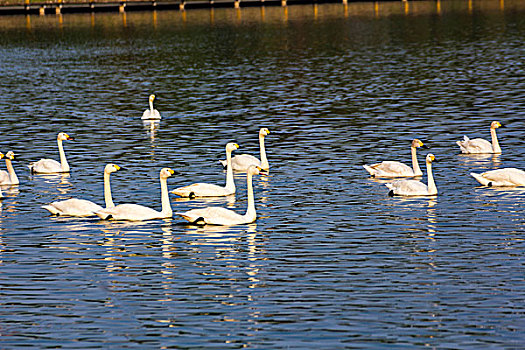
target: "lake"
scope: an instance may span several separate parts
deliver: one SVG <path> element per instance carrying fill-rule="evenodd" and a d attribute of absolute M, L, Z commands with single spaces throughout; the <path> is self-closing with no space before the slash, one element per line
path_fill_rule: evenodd
<path fill-rule="evenodd" d="M 521 348 L 525 342 L 525 188 L 482 188 L 468 173 L 507 167 L 525 168 L 525 79 L 524 72 L 525 2 L 517 0 L 436 1 L 301 5 L 285 7 L 32 16 L 0 17 L 0 152 L 14 151 L 20 186 L 3 186 L 0 220 L 0 348 L 5 349 L 40 348 L 302 349 L 401 348 L 478 349 Z M 41 206 L 56 200 L 81 197 L 103 204 L 102 172 L 106 163 L 116 163 L 126 169 L 111 175 L 114 203 L 138 203 L 160 210 L 159 169 L 168 166 L 180 173 L 168 179 L 169 190 L 195 182 L 225 183 L 225 173 L 217 160 L 224 158 L 225 143 L 234 140 L 241 146 L 235 153 L 259 154 L 257 132 L 262 126 L 271 129 L 266 141 L 271 173 L 254 177 L 257 223 L 229 227 L 188 225 L 181 217 L 142 223 L 105 221 L 95 218 L 52 217 Z M 435 197 L 390 198 L 385 180 L 371 178 L 361 165 L 394 159 L 410 164 L 410 142 L 416 137 L 431 148 L 417 150 L 421 165 L 428 151 L 437 156 L 433 168 L 439 195 Z M 173 212 L 214 205 L 244 213 L 247 203 L 245 174 L 235 174 L 237 193 L 234 197 L 186 200 L 170 194 Z M 455 142 L 465 135 L 490 139 L 489 126 L 494 119 L 504 124 L 498 131 L 502 155 L 462 156 Z M 31 175 L 26 165 L 43 157 L 58 159 L 56 136 L 62 130 L 76 139 L 63 143 L 72 172 L 64 175 Z M 163 118 L 159 123 L 144 123 L 141 119 L 151 93 Z"/>

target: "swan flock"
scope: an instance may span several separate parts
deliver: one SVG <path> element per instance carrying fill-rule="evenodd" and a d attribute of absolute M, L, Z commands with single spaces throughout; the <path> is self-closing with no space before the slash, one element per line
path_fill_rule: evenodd
<path fill-rule="evenodd" d="M 233 174 L 234 171 L 246 172 L 246 185 L 247 207 L 244 215 L 222 207 L 209 207 L 192 209 L 175 213 L 191 224 L 202 225 L 236 225 L 254 223 L 257 218 L 253 181 L 253 177 L 269 170 L 264 140 L 271 132 L 266 128 L 260 128 L 259 133 L 260 159 L 247 154 L 232 156 L 233 152 L 240 148 L 236 142 L 228 142 L 225 147 L 226 159 L 221 162 L 226 170 L 226 182 L 224 186 L 207 183 L 196 183 L 173 189 L 171 193 L 192 199 L 203 197 L 219 197 L 235 195 L 236 191 Z M 175 171 L 169 168 L 162 168 L 159 173 L 161 211 L 143 205 L 128 203 L 114 205 L 110 182 L 110 175 L 122 169 L 119 165 L 111 163 L 105 166 L 103 176 L 104 207 L 87 199 L 73 198 L 55 201 L 41 206 L 55 216 L 90 217 L 95 216 L 103 220 L 116 220 L 139 221 L 172 218 L 173 212 L 170 201 L 167 180 L 174 175 Z M 411 153 L 412 167 L 397 161 L 387 161 L 363 166 L 372 177 L 395 179 L 386 184 L 389 196 L 436 196 L 438 192 L 431 164 L 437 159 L 431 152 L 425 156 L 427 183 L 422 182 L 418 179 L 406 179 L 398 180 L 394 178 L 418 178 L 423 176 L 417 157 L 417 148 L 428 148 L 420 139 L 413 139 L 411 143 Z M 473 172 L 469 174 L 483 186 L 494 187 L 504 187 L 525 186 L 525 171 L 511 167 L 477 173 Z M 44 158 L 28 165 L 32 175 L 69 173 L 70 169 L 63 146 L 63 141 L 75 140 L 66 133 L 60 131 L 56 137 L 60 162 L 53 159 Z M 502 153 L 495 130 L 503 125 L 494 120 L 490 128 L 492 142 L 477 138 L 472 140 L 465 136 L 464 140 L 456 142 L 462 154 Z M 0 169 L 0 185 L 13 186 L 21 184 L 12 163 L 17 158 L 12 150 L 4 154 L 0 152 L 0 158 L 5 160 L 7 171 Z M 153 109 L 154 95 L 150 95 L 150 113 Z M 4 197 L 0 189 L 0 198 Z"/>

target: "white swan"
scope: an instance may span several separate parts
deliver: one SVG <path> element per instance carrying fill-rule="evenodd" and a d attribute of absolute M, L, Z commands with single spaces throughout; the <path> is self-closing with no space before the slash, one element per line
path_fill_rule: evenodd
<path fill-rule="evenodd" d="M 383 161 L 383 162 L 370 165 L 362 165 L 372 177 L 406 177 L 421 176 L 423 175 L 418 163 L 416 150 L 419 147 L 429 148 L 420 141 L 419 139 L 414 139 L 411 144 L 412 168 L 405 164 L 397 161 Z"/>
<path fill-rule="evenodd" d="M 485 172 L 480 174 L 476 173 L 469 174 L 474 177 L 479 183 L 485 186 L 504 187 L 525 186 L 525 171 L 515 168 L 504 168 Z"/>
<path fill-rule="evenodd" d="M 155 98 L 155 94 L 151 94 L 149 97 L 149 109 L 146 109 L 143 113 L 143 115 L 141 119 L 146 120 L 150 120 L 152 119 L 156 120 L 161 119 L 160 113 L 153 107 L 153 102 Z"/>
<path fill-rule="evenodd" d="M 492 143 L 484 139 L 478 138 L 472 140 L 465 136 L 463 141 L 456 141 L 456 144 L 460 147 L 462 154 L 484 154 L 482 153 L 500 154 L 501 152 L 496 132 L 496 128 L 502 127 L 502 124 L 497 121 L 493 121 L 490 127 L 491 139 Z"/>
<path fill-rule="evenodd" d="M 226 183 L 224 187 L 212 184 L 204 183 L 197 183 L 172 190 L 172 193 L 176 194 L 182 197 L 203 197 L 226 196 L 234 194 L 236 190 L 234 180 L 232 167 L 227 165 Z M 226 150 L 227 164 L 231 166 L 231 153 L 240 147 L 235 143 L 228 143 L 225 148 Z"/>
<path fill-rule="evenodd" d="M 74 198 L 61 201 L 56 201 L 42 207 L 50 212 L 54 215 L 61 216 L 65 216 L 86 217 L 95 215 L 95 213 L 103 208 L 99 205 L 88 200 Z M 105 205 L 107 209 L 115 206 L 112 199 L 110 183 L 110 174 L 121 169 L 122 168 L 115 164 L 106 164 L 104 171 L 104 189 Z"/>
<path fill-rule="evenodd" d="M 231 225 L 246 224 L 254 222 L 257 218 L 253 192 L 252 177 L 254 175 L 258 175 L 262 168 L 253 165 L 249 167 L 247 174 L 247 182 L 248 204 L 246 213 L 242 215 L 222 207 L 208 207 L 200 209 L 193 209 L 183 213 L 175 213 L 193 224 L 202 225 L 206 224 L 215 225 Z"/>
<path fill-rule="evenodd" d="M 10 151 L 5 155 L 5 159 L 7 170 L 9 171 L 0 171 L 0 185 L 18 185 L 19 181 L 17 176 L 12 165 L 12 160 L 14 160 L 15 156 L 14 152 Z M 4 158 L 4 154 L 0 153 L 0 159 Z"/>
<path fill-rule="evenodd" d="M 62 141 L 67 140 L 75 140 L 67 134 L 62 132 L 57 135 L 57 141 L 60 157 L 60 163 L 52 159 L 42 159 L 34 163 L 30 163 L 29 168 L 32 173 L 43 173 L 47 174 L 56 173 L 66 173 L 70 172 L 70 168 L 66 159 L 65 153 L 63 148 Z"/>
<path fill-rule="evenodd" d="M 265 149 L 264 138 L 270 133 L 269 129 L 265 128 L 261 128 L 259 132 L 259 138 L 260 152 L 261 158 L 260 160 L 255 157 L 251 155 L 245 154 L 237 155 L 232 158 L 232 167 L 234 171 L 239 171 L 243 172 L 248 170 L 249 166 L 254 165 L 259 166 L 263 170 L 269 170 L 269 164 L 267 158 Z M 227 160 L 220 160 L 220 162 L 226 169 L 227 165 Z"/>
<path fill-rule="evenodd" d="M 171 177 L 175 172 L 169 168 L 163 168 L 160 172 L 161 195 L 162 209 L 160 212 L 144 206 L 135 204 L 122 204 L 112 208 L 108 208 L 97 211 L 95 214 L 102 219 L 126 220 L 131 221 L 141 221 L 157 219 L 170 218 L 172 217 L 172 209 L 170 203 L 169 195 L 167 187 L 167 178 Z"/>
<path fill-rule="evenodd" d="M 429 153 L 426 157 L 426 165 L 427 169 L 428 185 L 426 185 L 420 181 L 416 180 L 399 180 L 385 185 L 390 189 L 389 194 L 391 196 L 397 195 L 398 196 L 420 196 L 437 195 L 437 188 L 434 181 L 432 170 L 432 163 L 435 159 L 435 155 Z"/>

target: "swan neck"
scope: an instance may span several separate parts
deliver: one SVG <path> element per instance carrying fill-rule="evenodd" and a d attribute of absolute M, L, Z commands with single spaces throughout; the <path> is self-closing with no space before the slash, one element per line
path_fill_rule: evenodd
<path fill-rule="evenodd" d="M 69 171 L 70 168 L 67 161 L 63 147 L 62 140 L 57 140 L 58 148 L 59 150 L 60 160 L 62 171 L 66 171 L 65 172 Z"/>
<path fill-rule="evenodd" d="M 104 192 L 105 202 L 106 208 L 110 208 L 115 207 L 112 198 L 110 183 L 110 173 L 108 173 L 104 172 Z"/>
<path fill-rule="evenodd" d="M 12 165 L 12 163 L 11 159 L 7 159 L 6 157 L 6 165 L 9 175 L 9 177 L 11 184 L 19 184 L 19 181 L 17 176 Z"/>
<path fill-rule="evenodd" d="M 496 153 L 501 153 L 501 150 L 497 136 L 495 128 L 491 128 L 490 133 L 491 131 L 492 144 L 493 152 Z"/>
<path fill-rule="evenodd" d="M 261 168 L 265 169 L 265 170 L 269 169 L 269 165 L 266 154 L 265 148 L 264 137 L 265 139 L 264 135 L 259 135 L 260 152 L 261 160 Z"/>
<path fill-rule="evenodd" d="M 247 210 L 245 216 L 246 220 L 248 223 L 252 222 L 256 220 L 256 210 L 255 206 L 253 189 L 252 180 L 252 176 L 249 172 L 247 175 L 247 189 L 248 203 Z"/>
<path fill-rule="evenodd" d="M 427 169 L 428 185 L 428 190 L 429 194 L 437 194 L 437 188 L 434 179 L 432 171 L 432 167 L 431 162 L 427 162 L 426 165 Z"/>
<path fill-rule="evenodd" d="M 153 100 L 152 102 L 150 99 L 149 104 L 151 115 L 153 115 L 154 108 L 153 104 Z"/>
<path fill-rule="evenodd" d="M 226 183 L 225 188 L 233 192 L 236 190 L 234 181 L 232 163 L 231 151 L 226 151 L 227 162 L 226 179 Z"/>
<path fill-rule="evenodd" d="M 161 194 L 162 210 L 162 214 L 166 217 L 171 217 L 173 213 L 172 210 L 169 198 L 169 195 L 167 185 L 167 179 L 163 178 L 160 179 L 161 189 Z"/>
<path fill-rule="evenodd" d="M 411 147 L 411 151 L 413 170 L 415 175 L 421 176 L 422 174 L 422 172 L 418 162 L 417 155 L 417 151 L 416 147 Z"/>

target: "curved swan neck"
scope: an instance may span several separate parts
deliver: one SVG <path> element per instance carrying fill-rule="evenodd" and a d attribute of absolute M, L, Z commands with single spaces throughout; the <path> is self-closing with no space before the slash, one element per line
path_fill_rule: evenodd
<path fill-rule="evenodd" d="M 247 173 L 247 187 L 248 203 L 247 210 L 245 216 L 247 222 L 252 222 L 256 220 L 256 210 L 255 206 L 253 189 L 252 180 L 252 175 L 249 173 Z"/>
<path fill-rule="evenodd" d="M 419 165 L 417 157 L 417 151 L 416 147 L 411 147 L 411 151 L 413 170 L 415 175 L 420 176 L 422 175 L 422 172 Z"/>
<path fill-rule="evenodd" d="M 105 202 L 106 208 L 110 208 L 115 207 L 112 198 L 110 183 L 110 173 L 104 172 L 104 192 Z"/>
<path fill-rule="evenodd" d="M 266 154 L 264 140 L 265 136 L 260 134 L 259 137 L 260 150 L 261 162 L 261 168 L 267 170 L 269 169 L 269 165 Z"/>
<path fill-rule="evenodd" d="M 431 162 L 427 162 L 426 165 L 427 169 L 428 185 L 428 190 L 429 194 L 437 194 L 437 188 L 434 179 L 432 171 L 432 167 Z"/>
<path fill-rule="evenodd" d="M 162 178 L 160 179 L 161 189 L 161 194 L 162 210 L 162 214 L 166 216 L 167 217 L 171 217 L 173 214 L 169 198 L 169 195 L 167 185 L 167 180 L 166 178 Z"/>
<path fill-rule="evenodd" d="M 501 148 L 500 148 L 495 128 L 491 128 L 490 131 L 491 135 L 493 152 L 496 153 L 501 153 Z"/>
<path fill-rule="evenodd" d="M 8 171 L 11 184 L 19 184 L 19 181 L 17 176 L 12 165 L 12 163 L 11 159 L 6 158 L 5 160 L 6 162 L 6 166 Z"/>
<path fill-rule="evenodd" d="M 227 164 L 226 183 L 225 188 L 234 192 L 236 191 L 233 174 L 232 163 L 231 151 L 227 151 L 226 153 L 227 159 Z"/>
<path fill-rule="evenodd" d="M 67 161 L 63 147 L 62 140 L 58 139 L 57 142 L 59 150 L 61 166 L 62 170 L 66 172 L 70 170 L 70 168 Z"/>

